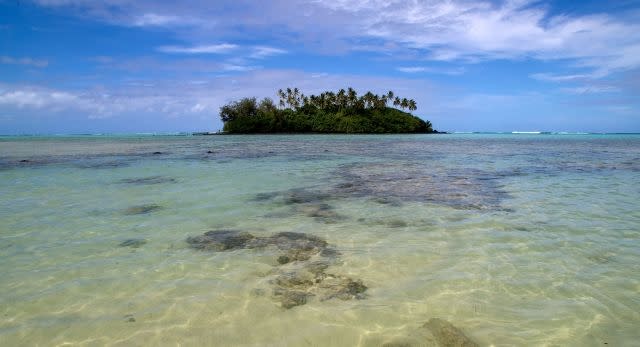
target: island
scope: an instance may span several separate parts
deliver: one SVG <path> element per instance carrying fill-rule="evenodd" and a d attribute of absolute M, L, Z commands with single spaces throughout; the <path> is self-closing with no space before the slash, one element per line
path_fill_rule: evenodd
<path fill-rule="evenodd" d="M 265 98 L 258 102 L 255 97 L 249 97 L 228 103 L 220 108 L 220 117 L 224 124 L 223 133 L 228 134 L 282 133 L 431 133 L 439 133 L 432 128 L 432 123 L 402 110 L 413 111 L 417 109 L 416 101 L 410 99 L 397 97 L 391 90 L 383 96 L 368 92 L 359 97 L 353 88 L 342 89 L 337 92 L 327 91 L 317 95 L 305 95 L 297 88 L 287 88 L 278 90 L 279 101 L 277 105 L 271 98 Z"/>

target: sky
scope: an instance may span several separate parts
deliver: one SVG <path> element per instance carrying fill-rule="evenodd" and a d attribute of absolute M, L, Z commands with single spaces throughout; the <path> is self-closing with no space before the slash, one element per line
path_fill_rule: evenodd
<path fill-rule="evenodd" d="M 306 94 L 352 87 L 360 93 L 394 91 L 396 95 L 414 99 L 419 107 L 414 113 L 442 131 L 558 131 L 581 132 L 640 132 L 640 0 L 597 1 L 471 0 L 428 1 L 412 0 L 270 0 L 211 0 L 159 1 L 139 0 L 0 0 L 0 134 L 158 133 L 220 130 L 219 106 L 246 96 L 276 98 L 278 88 L 298 87 Z"/>

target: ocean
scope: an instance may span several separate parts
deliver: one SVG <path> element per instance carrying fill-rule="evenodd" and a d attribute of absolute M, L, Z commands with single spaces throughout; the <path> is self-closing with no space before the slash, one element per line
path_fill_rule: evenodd
<path fill-rule="evenodd" d="M 640 337 L 640 135 L 607 134 L 518 134 L 179 136 L 0 136 L 0 346 L 118 345 L 245 346 L 345 346 L 442 345 L 441 336 L 426 323 L 439 318 L 481 346 L 634 346 Z"/>

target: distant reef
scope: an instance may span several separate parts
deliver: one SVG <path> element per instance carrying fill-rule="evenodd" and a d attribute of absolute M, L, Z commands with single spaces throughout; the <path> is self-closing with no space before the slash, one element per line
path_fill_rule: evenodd
<path fill-rule="evenodd" d="M 398 97 L 391 91 L 383 95 L 377 95 L 369 92 L 359 97 L 353 88 L 341 89 L 336 93 L 329 91 L 316 95 L 304 95 L 296 87 L 278 91 L 279 101 L 277 105 L 271 98 L 265 98 L 258 102 L 256 98 L 244 98 L 220 107 L 220 117 L 224 124 L 223 133 L 228 134 L 289 133 L 420 133 L 439 133 L 433 129 L 432 124 L 403 110 L 413 111 L 418 108 L 414 100 Z"/>

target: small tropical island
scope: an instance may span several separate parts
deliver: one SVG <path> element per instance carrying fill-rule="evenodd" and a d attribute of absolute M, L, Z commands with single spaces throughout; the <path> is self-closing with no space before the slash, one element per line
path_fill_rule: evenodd
<path fill-rule="evenodd" d="M 297 88 L 278 89 L 279 102 L 277 105 L 271 98 L 265 98 L 258 102 L 255 97 L 241 99 L 220 107 L 220 117 L 224 124 L 223 133 L 228 134 L 281 133 L 414 133 L 439 133 L 432 128 L 431 123 L 402 110 L 414 111 L 418 107 L 413 99 L 400 98 L 391 91 L 384 95 L 379 95 L 369 92 L 359 97 L 353 88 L 341 89 L 337 92 L 327 91 L 317 95 L 305 95 Z"/>

